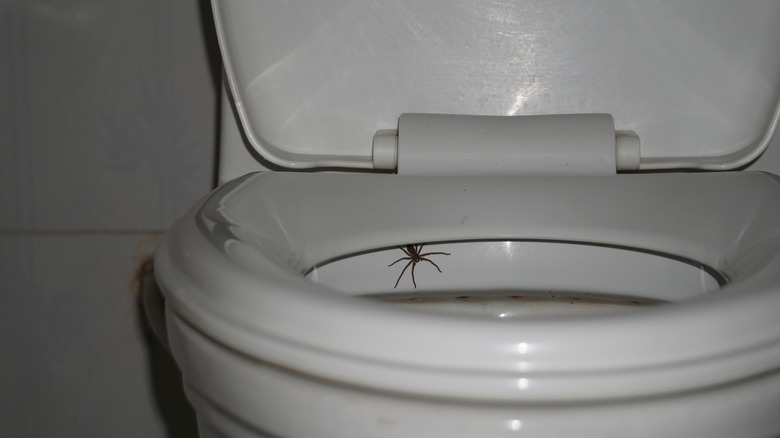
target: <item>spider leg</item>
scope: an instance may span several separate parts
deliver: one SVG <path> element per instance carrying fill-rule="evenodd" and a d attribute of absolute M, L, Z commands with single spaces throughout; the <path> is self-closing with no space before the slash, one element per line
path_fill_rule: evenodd
<path fill-rule="evenodd" d="M 443 255 L 451 255 L 450 253 L 442 252 L 428 252 L 430 253 L 420 254 L 418 255 L 421 257 L 423 257 L 431 255 L 438 255 L 436 254 Z"/>
<path fill-rule="evenodd" d="M 411 274 L 414 286 L 415 290 L 416 289 L 416 285 L 415 274 L 414 276 L 415 269 L 417 262 L 414 262 L 412 265 L 412 267 Z"/>
<path fill-rule="evenodd" d="M 408 257 L 402 257 L 397 260 L 389 265 L 387 266 L 390 267 L 399 262 L 400 261 L 405 260 L 409 260 L 412 258 Z"/>
<path fill-rule="evenodd" d="M 404 273 L 409 266 L 409 265 L 413 263 L 413 262 L 414 261 L 410 260 L 401 272 L 395 284 L 394 288 L 396 288 L 400 281 Z"/>
<path fill-rule="evenodd" d="M 438 265 L 429 259 L 425 258 L 421 258 L 420 260 L 422 261 L 423 260 L 428 262 L 435 266 L 440 273 L 442 272 Z"/>

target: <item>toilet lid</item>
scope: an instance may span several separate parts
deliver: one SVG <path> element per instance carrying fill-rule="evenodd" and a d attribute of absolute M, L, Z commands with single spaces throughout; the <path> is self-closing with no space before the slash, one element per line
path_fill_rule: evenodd
<path fill-rule="evenodd" d="M 777 45 L 780 40 L 780 1 L 735 2 L 728 0 L 661 1 L 643 4 L 597 0 L 586 2 L 499 0 L 477 5 L 471 0 L 390 0 L 377 3 L 358 0 L 272 1 L 213 0 L 214 11 L 227 80 L 247 139 L 267 160 L 286 167 L 374 167 L 371 141 L 378 130 L 396 129 L 400 114 L 413 112 L 504 116 L 545 114 L 606 113 L 614 116 L 616 129 L 635 131 L 641 140 L 642 168 L 698 167 L 716 169 L 733 167 L 757 157 L 771 138 L 777 121 L 780 68 Z"/>

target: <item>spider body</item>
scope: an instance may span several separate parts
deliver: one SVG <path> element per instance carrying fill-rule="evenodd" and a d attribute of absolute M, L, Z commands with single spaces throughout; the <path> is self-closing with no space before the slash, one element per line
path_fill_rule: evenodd
<path fill-rule="evenodd" d="M 413 284 L 416 289 L 415 268 L 417 264 L 423 261 L 431 263 L 440 273 L 442 272 L 438 265 L 428 258 L 427 257 L 431 255 L 450 255 L 450 253 L 440 252 L 434 252 L 422 253 L 422 250 L 425 244 L 407 244 L 406 247 L 398 246 L 404 253 L 407 257 L 402 257 L 390 264 L 388 267 L 392 266 L 401 261 L 408 260 L 408 262 L 401 272 L 395 284 L 394 288 L 396 288 L 407 269 L 410 265 L 412 266 L 411 273 Z"/>

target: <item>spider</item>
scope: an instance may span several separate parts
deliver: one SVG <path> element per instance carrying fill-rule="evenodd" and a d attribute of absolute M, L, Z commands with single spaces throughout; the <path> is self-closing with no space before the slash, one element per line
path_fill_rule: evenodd
<path fill-rule="evenodd" d="M 406 257 L 402 257 L 387 266 L 390 267 L 403 260 L 410 260 L 403 269 L 396 282 L 394 288 L 396 288 L 407 268 L 411 265 L 412 267 L 411 273 L 414 286 L 416 289 L 416 283 L 414 273 L 415 268 L 417 264 L 422 261 L 427 261 L 437 268 L 440 273 L 442 272 L 438 265 L 426 257 L 432 255 L 450 255 L 450 253 L 442 252 L 435 252 L 421 253 L 424 246 L 424 244 L 407 244 L 406 247 L 398 246 L 406 255 Z"/>

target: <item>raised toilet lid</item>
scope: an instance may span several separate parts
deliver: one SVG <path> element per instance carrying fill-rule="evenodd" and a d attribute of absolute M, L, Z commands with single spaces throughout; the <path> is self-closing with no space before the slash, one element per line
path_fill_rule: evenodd
<path fill-rule="evenodd" d="M 401 113 L 437 113 L 499 116 L 595 113 L 612 114 L 617 130 L 636 132 L 641 142 L 641 169 L 682 168 L 733 169 L 757 157 L 770 139 L 778 118 L 780 67 L 777 44 L 780 39 L 780 2 L 773 0 L 738 2 L 729 0 L 659 1 L 643 4 L 597 0 L 583 2 L 553 1 L 389 0 L 378 3 L 359 0 L 301 0 L 279 1 L 213 0 L 214 11 L 227 80 L 246 137 L 265 159 L 284 167 L 298 168 L 335 166 L 392 169 L 403 175 L 408 168 L 383 147 L 373 148 L 376 131 L 397 129 Z M 449 167 L 447 144 L 420 167 Z M 484 144 L 473 144 L 475 161 L 483 154 Z M 396 156 L 411 148 L 399 143 Z"/>

